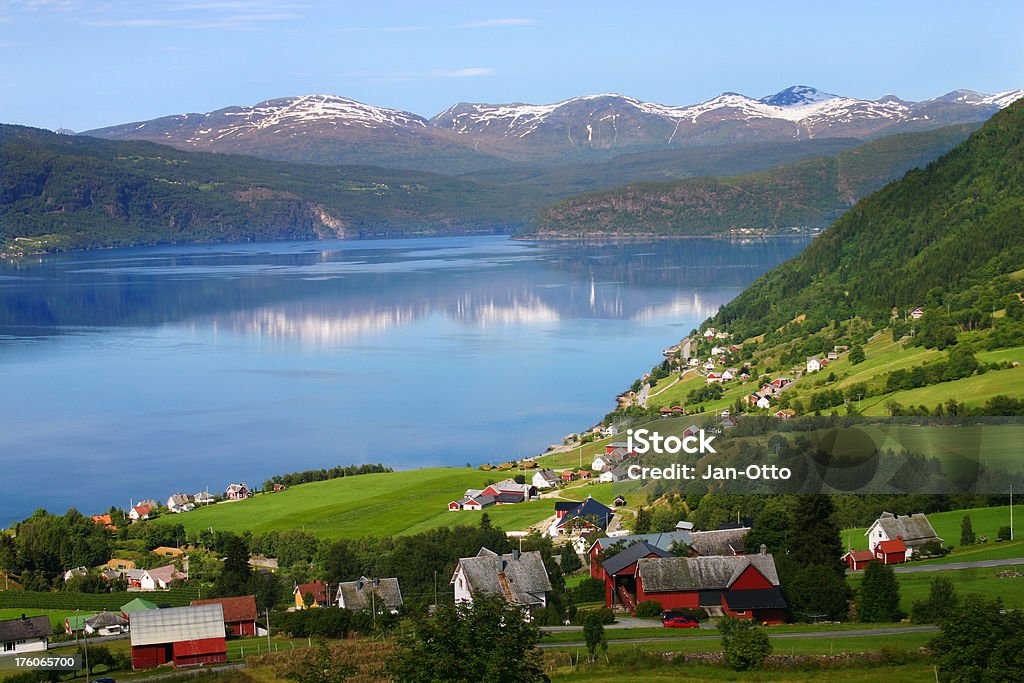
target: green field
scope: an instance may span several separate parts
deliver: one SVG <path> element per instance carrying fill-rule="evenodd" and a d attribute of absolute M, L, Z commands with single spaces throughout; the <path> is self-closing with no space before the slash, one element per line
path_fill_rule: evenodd
<path fill-rule="evenodd" d="M 950 579 L 954 584 L 958 594 L 962 596 L 971 593 L 983 595 L 987 598 L 1001 598 L 1005 607 L 1009 609 L 1024 609 L 1024 577 L 1002 578 L 997 577 L 997 573 L 1008 569 L 1024 570 L 1024 563 L 1018 566 L 1008 567 L 951 570 L 939 572 L 896 573 L 900 589 L 900 608 L 909 615 L 914 601 L 927 599 L 931 580 L 938 576 Z M 854 589 L 858 589 L 863 579 L 863 573 L 848 574 L 848 582 Z"/>
<path fill-rule="evenodd" d="M 75 615 L 75 610 L 54 610 L 10 608 L 2 608 L 0 611 L 0 621 L 20 618 L 23 615 L 27 617 L 45 616 L 49 617 L 52 626 L 63 629 L 65 619 Z M 91 614 L 94 612 L 85 612 L 82 614 Z"/>
<path fill-rule="evenodd" d="M 581 665 L 575 668 L 566 667 L 557 669 L 550 674 L 552 681 L 578 683 L 606 683 L 610 681 L 671 681 L 675 683 L 700 683 L 706 681 L 753 681 L 779 683 L 802 683 L 806 681 L 845 683 L 875 683 L 879 681 L 899 681 L 903 683 L 931 683 L 935 680 L 932 665 L 927 663 L 919 663 L 900 666 L 877 666 L 841 669 L 786 671 L 759 671 L 747 673 L 735 672 L 728 668 L 696 663 L 675 666 L 667 664 L 650 668 L 616 664 L 614 659 L 611 664 Z"/>
<path fill-rule="evenodd" d="M 900 391 L 863 401 L 862 410 L 864 415 L 882 415 L 889 414 L 884 405 L 891 401 L 907 406 L 924 405 L 930 409 L 936 405 L 952 399 L 970 406 L 978 406 L 995 396 L 1002 395 L 1020 397 L 1024 390 L 1024 365 L 1010 369 L 989 371 L 984 374 L 909 390 Z"/>
<path fill-rule="evenodd" d="M 274 530 L 301 529 L 323 538 L 331 539 L 412 534 L 439 527 L 477 524 L 481 513 L 470 511 L 448 512 L 448 501 L 459 499 L 467 488 L 482 488 L 487 482 L 513 476 L 519 472 L 491 472 L 462 468 L 433 468 L 390 473 L 368 474 L 294 486 L 283 492 L 259 495 L 244 501 L 218 504 L 180 515 L 167 515 L 155 520 L 157 524 L 182 524 L 189 532 L 209 528 L 239 532 L 247 530 L 258 533 Z M 522 529 L 553 515 L 553 501 L 541 500 L 522 504 L 494 506 L 485 509 L 494 525 L 507 531 Z"/>
<path fill-rule="evenodd" d="M 988 535 L 990 543 L 980 546 L 976 545 L 967 547 L 972 550 L 986 550 L 1000 546 L 995 540 L 999 528 L 1009 524 L 1009 506 L 968 509 L 928 514 L 928 519 L 936 533 L 943 541 L 944 545 L 959 546 L 961 525 L 964 515 L 970 515 L 973 529 L 977 536 Z M 867 549 L 866 527 L 843 530 L 841 534 L 843 544 L 856 550 Z M 1024 518 L 1017 515 L 1024 515 L 1024 505 L 1014 504 L 1015 528 L 1019 519 L 1024 523 Z M 987 557 L 960 557 L 956 552 L 948 557 L 948 561 L 956 561 L 974 559 L 994 559 Z M 1010 555 L 1024 557 L 1024 547 L 1019 555 Z M 1015 543 L 1009 547 L 1017 548 L 1019 544 Z M 1023 537 L 1018 533 L 1017 538 Z"/>

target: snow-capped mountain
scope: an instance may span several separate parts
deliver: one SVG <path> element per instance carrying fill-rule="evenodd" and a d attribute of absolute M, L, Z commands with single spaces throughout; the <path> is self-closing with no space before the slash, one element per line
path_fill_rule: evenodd
<path fill-rule="evenodd" d="M 701 103 L 682 106 L 653 103 L 618 94 L 587 95 L 545 105 L 518 103 L 501 104 L 459 103 L 429 119 L 408 112 L 373 106 L 335 95 L 313 95 L 275 99 L 247 107 L 230 107 L 203 114 L 185 114 L 90 131 L 89 135 L 119 139 L 144 139 L 188 148 L 245 153 L 272 158 L 319 163 L 367 163 L 453 173 L 478 170 L 519 161 L 548 164 L 609 157 L 625 153 L 743 142 L 777 142 L 816 138 L 869 138 L 900 132 L 931 129 L 956 123 L 979 122 L 1024 95 L 1024 89 L 988 95 L 960 89 L 923 102 L 908 102 L 891 95 L 873 101 L 840 96 L 799 84 L 760 98 L 727 92 Z"/>

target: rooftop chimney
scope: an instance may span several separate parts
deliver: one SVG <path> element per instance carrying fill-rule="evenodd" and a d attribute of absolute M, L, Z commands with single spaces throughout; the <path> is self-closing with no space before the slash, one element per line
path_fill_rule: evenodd
<path fill-rule="evenodd" d="M 767 548 L 766 544 L 762 543 L 760 546 L 760 554 L 763 556 L 767 555 Z"/>
<path fill-rule="evenodd" d="M 512 557 L 513 561 L 518 561 L 520 558 L 521 554 L 519 549 L 513 549 L 512 553 Z"/>

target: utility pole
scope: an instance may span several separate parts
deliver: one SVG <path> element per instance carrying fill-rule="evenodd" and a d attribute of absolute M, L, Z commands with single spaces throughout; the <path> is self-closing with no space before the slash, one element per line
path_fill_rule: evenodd
<path fill-rule="evenodd" d="M 85 683 L 89 683 L 90 676 L 90 672 L 88 658 L 88 651 L 87 632 L 83 623 L 82 630 L 84 646 L 84 653 L 85 675 Z"/>
<path fill-rule="evenodd" d="M 269 616 L 269 608 L 265 609 L 266 619 L 266 624 L 268 647 L 268 653 L 270 652 L 271 646 L 271 636 Z"/>
<path fill-rule="evenodd" d="M 1009 499 L 1010 507 L 1010 541 L 1014 540 L 1013 515 L 1013 500 L 1012 481 L 1010 484 L 1010 501 Z"/>

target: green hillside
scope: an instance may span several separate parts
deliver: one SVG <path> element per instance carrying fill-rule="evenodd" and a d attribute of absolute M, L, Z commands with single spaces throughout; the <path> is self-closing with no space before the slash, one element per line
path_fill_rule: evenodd
<path fill-rule="evenodd" d="M 965 310 L 991 311 L 1005 307 L 1007 296 L 1019 290 L 1019 282 L 1010 275 L 1024 267 L 1024 102 L 1018 102 L 997 114 L 964 143 L 925 168 L 911 171 L 901 180 L 864 199 L 815 240 L 802 254 L 766 274 L 720 311 L 713 321 L 744 338 L 785 326 L 798 316 L 806 316 L 802 331 L 814 331 L 830 320 L 860 316 L 877 322 L 889 320 L 893 308 L 920 307 L 949 319 Z M 927 322 L 917 325 L 919 333 Z"/>
<path fill-rule="evenodd" d="M 149 142 L 122 142 L 56 134 L 37 129 L 0 124 L 0 243 L 13 252 L 62 248 L 81 248 L 171 242 L 269 240 L 502 231 L 521 225 L 529 210 L 518 205 L 523 193 L 495 190 L 467 180 L 427 173 L 358 166 L 322 166 L 272 161 L 243 156 L 182 151 Z"/>
<path fill-rule="evenodd" d="M 621 236 L 708 235 L 744 228 L 778 230 L 790 227 L 825 227 L 866 194 L 903 175 L 908 170 L 930 162 L 965 139 L 976 126 L 960 125 L 922 133 L 899 134 L 870 142 L 834 155 L 799 161 L 770 170 L 729 177 L 703 177 L 664 183 L 643 183 L 576 196 L 545 208 L 524 232 L 544 236 L 591 236 L 612 234 Z"/>
<path fill-rule="evenodd" d="M 473 511 L 449 512 L 446 507 L 449 501 L 460 498 L 467 488 L 483 488 L 487 482 L 516 474 L 459 468 L 436 468 L 377 474 L 368 474 L 300 485 L 279 493 L 258 495 L 248 500 L 206 507 L 181 515 L 166 515 L 157 519 L 156 524 L 182 524 L 188 532 L 212 527 L 218 530 L 241 532 L 248 530 L 256 534 L 273 530 L 300 529 L 326 539 L 408 535 L 443 526 L 476 525 L 480 515 Z M 508 530 L 521 529 L 553 515 L 553 501 L 542 500 L 514 505 L 493 506 L 487 509 L 494 526 Z"/>

